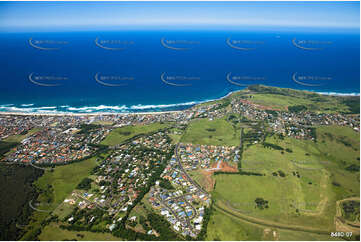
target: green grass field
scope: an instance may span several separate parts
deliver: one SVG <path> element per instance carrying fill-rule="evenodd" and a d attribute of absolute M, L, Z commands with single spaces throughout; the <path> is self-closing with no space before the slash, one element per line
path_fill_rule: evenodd
<path fill-rule="evenodd" d="M 152 123 L 154 124 L 144 125 L 130 126 L 126 126 L 112 130 L 109 134 L 101 143 L 102 144 L 111 146 L 119 144 L 124 141 L 137 135 L 144 133 L 148 133 L 152 132 L 169 127 L 171 125 L 164 123 L 165 124 L 157 123 Z"/>
<path fill-rule="evenodd" d="M 299 140 L 291 138 L 280 139 L 276 136 L 267 137 L 266 142 L 275 144 L 283 148 L 293 150 L 289 152 L 264 147 L 260 143 L 245 148 L 242 160 L 242 170 L 265 174 L 265 176 L 229 175 L 215 175 L 216 186 L 212 196 L 217 200 L 221 201 L 235 211 L 255 218 L 278 223 L 305 226 L 332 231 L 334 225 L 335 205 L 337 200 L 352 196 L 359 196 L 359 172 L 346 170 L 351 165 L 359 165 L 359 140 L 358 133 L 347 127 L 328 126 L 328 127 L 317 127 L 317 143 L 307 140 Z M 268 201 L 269 208 L 262 209 L 256 208 L 255 198 L 262 198 Z M 280 170 L 284 173 L 285 177 L 271 174 Z M 334 185 L 335 180 L 338 185 Z"/>
<path fill-rule="evenodd" d="M 29 130 L 26 134 L 22 135 L 16 135 L 10 136 L 7 138 L 2 141 L 9 142 L 19 142 L 26 138 L 27 137 L 28 137 L 37 132 L 41 130 L 39 128 L 36 128 Z"/>
<path fill-rule="evenodd" d="M 250 225 L 243 222 L 224 215 L 217 210 L 213 210 L 211 218 L 208 223 L 206 240 L 212 241 L 213 240 L 229 241 L 258 240 L 262 240 L 262 230 L 261 228 Z"/>
<path fill-rule="evenodd" d="M 191 122 L 182 138 L 181 137 L 181 142 L 186 143 L 200 144 L 211 145 L 222 145 L 235 146 L 239 145 L 240 141 L 240 134 L 239 130 L 235 129 L 231 124 L 224 119 L 217 119 L 213 120 L 205 119 L 198 119 L 200 120 L 195 120 Z"/>
<path fill-rule="evenodd" d="M 96 160 L 96 156 L 91 158 L 83 161 L 70 164 L 69 165 L 59 166 L 56 167 L 53 172 L 49 171 L 45 171 L 44 175 L 38 179 L 35 183 L 36 187 L 43 190 L 47 190 L 50 192 L 40 193 L 38 200 L 41 204 L 37 209 L 52 211 L 57 208 L 70 193 L 74 190 L 77 185 L 83 178 L 87 177 L 92 169 L 97 165 Z M 50 212 L 35 211 L 32 216 L 32 222 L 28 225 L 29 229 L 22 239 L 25 240 L 32 240 L 34 235 L 37 230 L 41 228 L 41 222 L 45 220 L 49 216 Z M 52 188 L 50 191 L 47 187 L 51 184 Z"/>
<path fill-rule="evenodd" d="M 264 226 L 258 225 L 253 224 L 230 216 L 226 215 L 219 211 L 215 209 L 213 210 L 211 218 L 208 224 L 207 231 L 207 235 L 206 240 L 211 241 L 218 241 L 216 240 L 225 241 L 249 241 L 260 240 L 273 241 L 277 240 L 284 241 L 318 241 L 339 240 L 343 240 L 340 238 L 332 238 L 328 235 L 307 232 L 295 231 Z"/>
<path fill-rule="evenodd" d="M 291 106 L 300 105 L 304 105 L 310 109 L 308 110 L 317 111 L 322 111 L 327 113 L 336 112 L 348 112 L 349 108 L 344 104 L 337 101 L 337 99 L 333 99 L 325 96 L 325 101 L 320 102 L 318 101 L 314 101 L 311 99 L 281 95 L 271 94 L 253 94 L 250 100 L 251 101 L 257 104 L 273 107 L 273 108 L 282 110 L 286 110 L 287 107 Z"/>
<path fill-rule="evenodd" d="M 286 107 L 294 105 L 308 105 L 312 103 L 312 102 L 306 99 L 294 97 L 285 97 L 284 95 L 266 94 L 253 94 L 251 99 L 250 100 L 255 103 L 258 104 L 266 106 L 270 106 L 277 109 L 286 110 Z"/>
<path fill-rule="evenodd" d="M 11 153 L 12 151 L 11 149 L 15 148 L 22 140 L 39 131 L 41 129 L 37 128 L 36 128 L 29 130 L 26 134 L 20 135 L 13 135 L 8 137 L 0 142 L 0 158 L 1 160 L 2 156 L 5 156 Z"/>
<path fill-rule="evenodd" d="M 347 127 L 330 126 L 328 127 L 319 127 L 317 130 L 318 141 L 316 146 L 320 154 L 321 160 L 326 161 L 323 166 L 331 173 L 331 181 L 334 185 L 332 187 L 338 201 L 339 200 L 349 197 L 360 197 L 360 182 L 359 180 L 360 172 L 359 168 L 360 164 L 360 138 L 358 133 Z M 346 170 L 353 165 L 358 167 L 358 171 L 354 171 Z"/>
<path fill-rule="evenodd" d="M 118 241 L 122 239 L 113 236 L 112 234 L 108 233 L 98 233 L 86 231 L 70 231 L 59 228 L 59 226 L 54 223 L 50 223 L 49 225 L 44 228 L 42 232 L 39 236 L 40 241 L 59 241 L 68 240 L 89 241 Z"/>
<path fill-rule="evenodd" d="M 283 88 L 274 87 L 259 85 L 254 85 L 233 94 L 232 93 L 231 97 L 241 96 L 243 98 L 248 99 L 254 103 L 276 109 L 285 110 L 290 106 L 301 105 L 305 105 L 308 110 L 317 112 L 320 111 L 327 113 L 343 112 L 346 113 L 359 113 L 359 97 L 338 97 L 318 94 L 313 92 Z"/>
<path fill-rule="evenodd" d="M 172 128 L 174 129 L 171 129 L 169 134 L 168 135 L 171 139 L 173 144 L 175 144 L 179 142 L 180 141 L 183 134 L 183 130 L 176 128 Z"/>

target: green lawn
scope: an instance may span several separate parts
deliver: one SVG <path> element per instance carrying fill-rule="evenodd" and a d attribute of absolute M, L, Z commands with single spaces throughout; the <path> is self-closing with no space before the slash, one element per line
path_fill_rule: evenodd
<path fill-rule="evenodd" d="M 236 131 L 231 124 L 224 119 L 217 119 L 213 120 L 205 119 L 198 119 L 200 120 L 195 120 L 190 123 L 185 133 L 181 139 L 181 142 L 186 143 L 200 144 L 211 145 L 219 145 L 238 146 L 240 143 L 240 131 L 237 129 Z"/>
<path fill-rule="evenodd" d="M 215 240 L 215 241 L 219 240 L 224 241 L 233 241 L 256 240 L 262 240 L 262 229 L 258 227 L 253 226 L 227 216 L 216 210 L 213 209 L 210 221 L 208 223 L 206 240 L 209 241 Z"/>
<path fill-rule="evenodd" d="M 101 143 L 102 144 L 111 146 L 119 144 L 122 142 L 139 134 L 152 132 L 169 127 L 170 125 L 166 123 L 163 124 L 159 123 L 154 123 L 152 124 L 146 125 L 126 126 L 112 130 L 109 134 Z"/>
<path fill-rule="evenodd" d="M 92 169 L 97 165 L 96 160 L 96 156 L 91 158 L 83 161 L 70 164 L 69 165 L 59 166 L 56 167 L 53 172 L 49 171 L 45 171 L 44 175 L 38 179 L 35 183 L 37 187 L 44 190 L 48 190 L 50 192 L 40 193 L 38 200 L 42 205 L 37 208 L 39 209 L 52 211 L 57 208 L 70 193 L 74 190 L 77 185 L 83 178 L 87 177 Z M 31 217 L 33 221 L 29 224 L 29 228 L 26 234 L 23 236 L 22 240 L 32 240 L 34 235 L 37 230 L 41 228 L 41 222 L 49 216 L 50 212 L 43 212 L 35 211 Z M 53 189 L 51 190 L 48 189 L 48 185 L 51 185 Z"/>
<path fill-rule="evenodd" d="M 56 241 L 69 240 L 90 241 L 117 241 L 121 240 L 120 238 L 116 237 L 109 233 L 98 233 L 86 231 L 70 231 L 59 228 L 59 226 L 54 223 L 51 223 L 44 228 L 42 232 L 39 236 L 40 241 Z"/>

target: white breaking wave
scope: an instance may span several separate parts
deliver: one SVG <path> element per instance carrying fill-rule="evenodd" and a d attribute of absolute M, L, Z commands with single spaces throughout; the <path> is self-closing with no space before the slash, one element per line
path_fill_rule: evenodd
<path fill-rule="evenodd" d="M 360 93 L 346 93 L 330 92 L 316 92 L 316 93 L 324 95 L 328 95 L 339 96 L 360 96 Z"/>
<path fill-rule="evenodd" d="M 124 105 L 120 106 L 112 106 L 101 105 L 97 106 L 92 106 L 78 107 L 71 107 L 67 108 L 67 110 L 72 111 L 82 111 L 86 112 L 97 111 L 106 109 L 119 110 L 124 110 L 128 109 L 127 106 Z"/>
<path fill-rule="evenodd" d="M 197 102 L 193 101 L 192 102 L 188 102 L 176 104 L 169 104 L 151 105 L 141 105 L 143 104 L 133 105 L 129 108 L 131 109 L 136 110 L 150 109 L 163 108 L 175 107 L 180 106 L 187 106 L 196 104 L 201 102 Z"/>
<path fill-rule="evenodd" d="M 160 109 L 185 106 L 190 106 L 202 103 L 207 102 L 218 100 L 226 97 L 232 94 L 234 92 L 231 92 L 226 95 L 220 98 L 204 100 L 202 101 L 195 101 L 173 104 L 154 104 L 144 105 L 142 104 L 132 105 L 129 107 L 125 105 L 117 106 L 118 105 L 112 106 L 104 105 L 94 106 L 72 107 L 68 105 L 54 106 L 34 107 L 33 108 L 34 104 L 20 104 L 20 107 L 17 107 L 13 104 L 4 104 L 0 105 L 0 112 L 28 113 L 51 113 L 55 114 L 78 113 L 95 113 L 105 111 L 125 113 L 134 112 L 135 114 L 137 110 L 141 110 Z M 324 95 L 345 96 L 360 96 L 360 93 L 350 93 L 328 92 L 318 92 L 316 93 Z"/>
<path fill-rule="evenodd" d="M 126 105 L 116 106 L 99 105 L 99 106 L 72 107 L 68 105 L 64 105 L 57 107 L 56 106 L 36 107 L 27 106 L 19 105 L 22 107 L 14 107 L 10 105 L 12 104 L 6 105 L 0 105 L 0 111 L 4 112 L 39 113 L 90 113 L 94 112 L 94 113 L 102 111 L 115 111 L 130 112 L 134 110 L 158 109 L 175 107 L 184 106 L 189 106 L 194 105 L 202 101 L 197 102 L 193 101 L 192 102 L 188 102 L 176 104 L 171 104 L 149 105 L 144 105 L 140 104 L 127 107 Z M 66 111 L 59 110 L 60 108 Z"/>
<path fill-rule="evenodd" d="M 27 108 L 23 107 L 25 108 L 11 107 L 0 107 L 0 109 L 5 111 L 8 112 L 25 112 L 27 113 L 32 112 L 35 110 L 32 108 Z"/>
<path fill-rule="evenodd" d="M 50 106 L 52 107 L 41 107 L 35 108 L 41 110 L 51 109 L 55 109 L 58 107 L 54 106 Z"/>

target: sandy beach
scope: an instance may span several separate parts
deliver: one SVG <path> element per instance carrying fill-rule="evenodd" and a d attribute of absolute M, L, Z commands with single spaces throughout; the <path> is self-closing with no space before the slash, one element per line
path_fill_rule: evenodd
<path fill-rule="evenodd" d="M 232 91 L 222 97 L 211 100 L 207 100 L 194 104 L 193 106 L 183 110 L 160 111 L 142 112 L 117 112 L 119 113 L 113 112 L 95 112 L 91 113 L 85 112 L 81 113 L 65 112 L 47 112 L 43 111 L 33 112 L 1 112 L 0 110 L 0 115 L 8 115 L 31 116 L 99 116 L 104 115 L 109 116 L 113 115 L 114 116 L 121 115 L 125 116 L 134 115 L 157 115 L 173 113 L 180 113 L 190 109 L 195 106 L 204 104 L 210 102 L 218 101 L 229 97 L 233 94 L 243 90 L 238 90 L 236 91 Z M 320 95 L 335 96 L 341 96 L 345 97 L 352 96 L 360 96 L 360 94 L 354 93 L 345 93 L 325 92 L 314 92 Z M 311 92 L 313 91 L 303 90 L 306 91 Z"/>

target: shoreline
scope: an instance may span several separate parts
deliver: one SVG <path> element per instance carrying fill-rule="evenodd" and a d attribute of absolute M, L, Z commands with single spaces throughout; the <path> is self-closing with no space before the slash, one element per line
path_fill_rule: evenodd
<path fill-rule="evenodd" d="M 184 111 L 182 110 L 174 110 L 170 111 L 165 111 L 153 112 L 155 111 L 149 112 L 131 112 L 123 113 L 117 112 L 119 113 L 111 112 L 102 112 L 86 113 L 82 113 L 62 112 L 52 113 L 30 112 L 26 113 L 22 112 L 1 112 L 0 110 L 0 115 L 8 115 L 29 116 L 98 116 L 105 115 L 109 116 L 114 115 L 126 115 L 124 116 L 133 115 L 154 115 L 159 114 L 174 113 L 178 113 Z"/>
<path fill-rule="evenodd" d="M 218 101 L 228 97 L 234 93 L 239 91 L 241 90 L 235 90 L 237 91 L 232 91 L 223 96 L 222 97 L 208 100 L 187 102 L 187 103 L 191 103 L 193 102 L 195 104 L 184 104 L 184 106 L 190 105 L 188 106 L 191 106 L 187 108 L 182 110 L 157 111 L 133 112 L 95 112 L 91 113 L 87 112 L 82 113 L 70 112 L 60 112 L 62 111 L 56 112 L 58 111 L 52 112 L 40 112 L 42 111 L 36 112 L 18 112 L 0 111 L 0 115 L 8 115 L 31 116 L 93 116 L 108 115 L 106 116 L 115 115 L 154 115 L 172 113 L 179 113 L 189 109 L 197 105 L 204 104 L 204 103 Z M 180 104 L 174 104 L 174 107 L 181 106 L 183 106 Z M 159 106 L 163 106 L 161 103 Z M 40 110 L 43 107 L 39 107 Z M 26 107 L 25 105 L 23 108 Z"/>
<path fill-rule="evenodd" d="M 180 113 L 190 109 L 195 106 L 210 102 L 218 101 L 226 98 L 230 96 L 235 93 L 236 93 L 241 91 L 245 89 L 238 90 L 232 91 L 223 96 L 219 98 L 212 99 L 201 101 L 194 101 L 183 103 L 178 104 L 174 104 L 174 107 L 185 106 L 191 106 L 182 110 L 157 111 L 131 112 L 98 112 L 96 111 L 91 113 L 87 112 L 78 112 L 80 113 L 70 111 L 66 112 L 58 111 L 53 112 L 48 110 L 46 111 L 40 111 L 45 107 L 37 107 L 41 110 L 37 112 L 20 112 L 0 111 L 0 115 L 7 115 L 30 116 L 98 116 L 105 115 L 109 116 L 114 115 L 122 115 L 126 116 L 131 115 L 155 115 L 175 113 Z M 304 91 L 312 92 L 316 93 L 320 95 L 334 96 L 349 97 L 360 97 L 360 93 L 348 93 L 326 92 L 318 92 L 306 90 L 299 90 Z M 150 106 L 164 106 L 168 104 L 161 104 L 159 105 L 147 105 Z M 22 104 L 25 105 L 21 108 L 31 107 L 31 105 L 27 106 L 28 105 Z M 194 104 L 187 104 L 192 103 Z"/>

